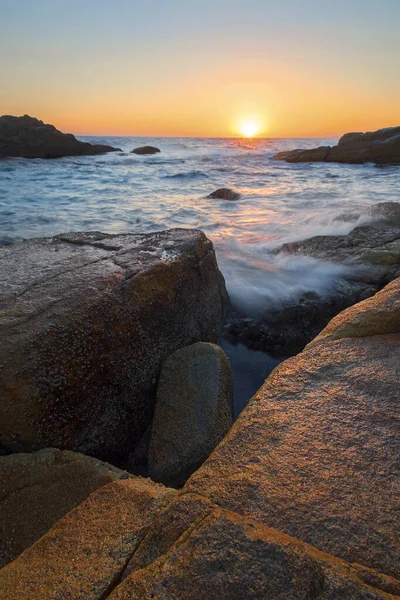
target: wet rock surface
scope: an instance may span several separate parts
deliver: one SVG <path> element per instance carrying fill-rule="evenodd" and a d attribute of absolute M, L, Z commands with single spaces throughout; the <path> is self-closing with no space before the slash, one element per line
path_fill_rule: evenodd
<path fill-rule="evenodd" d="M 219 199 L 232 201 L 237 200 L 241 197 L 239 193 L 234 191 L 234 190 L 227 188 L 219 188 L 213 192 L 208 195 L 207 198 L 214 199 Z"/>
<path fill-rule="evenodd" d="M 200 342 L 185 348 L 178 350 L 166 359 L 161 370 L 154 416 L 152 424 L 149 451 L 149 474 L 152 479 L 173 487 L 182 485 L 193 472 L 203 463 L 227 432 L 233 421 L 233 380 L 231 368 L 228 358 L 220 347 L 214 344 Z"/>
<path fill-rule="evenodd" d="M 161 152 L 159 148 L 152 146 L 148 145 L 146 146 L 142 146 L 134 149 L 130 152 L 132 153 L 140 155 L 147 155 L 156 154 Z"/>
<path fill-rule="evenodd" d="M 45 449 L 40 451 L 28 454 L 24 453 L 0 457 L 0 568 L 12 560 L 46 533 L 59 519 L 84 500 L 91 492 L 112 481 L 129 477 L 128 473 L 116 468 L 111 465 L 77 453 L 52 449 Z"/>
<path fill-rule="evenodd" d="M 94 155 L 109 152 L 120 150 L 107 145 L 95 145 L 77 140 L 72 134 L 63 133 L 51 125 L 27 115 L 19 117 L 4 114 L 0 119 L 0 157 L 45 158 L 58 158 L 66 156 Z"/>
<path fill-rule="evenodd" d="M 400 203 L 382 203 L 369 208 L 366 223 L 357 227 L 347 235 L 337 236 L 317 236 L 304 241 L 285 244 L 276 250 L 276 254 L 289 255 L 303 255 L 327 262 L 333 262 L 346 266 L 346 272 L 332 284 L 327 296 L 322 296 L 313 291 L 305 292 L 302 296 L 275 308 L 268 308 L 261 319 L 244 318 L 233 313 L 225 327 L 225 335 L 230 342 L 236 343 L 240 342 L 252 349 L 267 352 L 272 356 L 285 357 L 295 355 L 323 329 L 331 319 L 341 311 L 371 296 L 395 278 L 400 276 Z"/>
<path fill-rule="evenodd" d="M 225 312 L 227 297 L 223 278 L 218 269 L 212 244 L 201 232 L 194 230 L 169 230 L 152 234 L 115 236 L 97 232 L 70 234 L 25 242 L 0 249 L 0 261 L 3 277 L 0 299 L 0 334 L 2 341 L 0 352 L 0 442 L 3 452 L 29 451 L 45 447 L 69 449 L 117 463 L 134 449 L 152 419 L 158 376 L 163 360 L 177 349 L 199 341 L 216 342 Z"/>
<path fill-rule="evenodd" d="M 341 137 L 336 147 L 325 146 L 307 150 L 299 149 L 277 153 L 274 158 L 292 163 L 301 162 L 333 162 L 355 164 L 361 164 L 369 162 L 373 162 L 377 164 L 393 164 L 400 165 L 400 127 L 392 127 L 378 130 L 374 132 L 360 133 L 348 133 Z"/>

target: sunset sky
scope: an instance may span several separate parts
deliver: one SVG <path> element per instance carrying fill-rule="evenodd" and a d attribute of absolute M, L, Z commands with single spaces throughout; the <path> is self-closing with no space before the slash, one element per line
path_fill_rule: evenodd
<path fill-rule="evenodd" d="M 275 137 L 317 137 L 338 135 L 351 130 L 365 130 L 400 124 L 400 0 L 61 0 L 0 0 L 0 114 L 29 114 L 76 134 L 226 137 L 240 135 L 241 123 L 250 119 L 258 123 L 259 135 Z"/>

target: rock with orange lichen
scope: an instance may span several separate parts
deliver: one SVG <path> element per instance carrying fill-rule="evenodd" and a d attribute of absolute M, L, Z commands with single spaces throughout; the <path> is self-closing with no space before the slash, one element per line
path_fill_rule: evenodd
<path fill-rule="evenodd" d="M 157 379 L 163 360 L 175 350 L 198 341 L 216 342 L 227 302 L 224 280 L 218 269 L 212 244 L 201 231 L 177 229 L 142 235 L 110 235 L 98 232 L 69 234 L 29 241 L 0 249 L 0 261 L 2 265 L 2 285 L 0 291 L 0 334 L 2 341 L 0 349 L 0 444 L 5 452 L 54 447 L 69 449 L 113 461 L 125 456 L 132 450 L 151 421 L 154 406 Z"/>
<path fill-rule="evenodd" d="M 61 451 L 53 448 L 31 453 L 23 453 L 0 457 L 0 568 L 12 560 L 46 533 L 61 517 L 83 501 L 92 491 L 114 480 L 131 476 L 127 473 L 99 460 L 68 451 Z"/>
<path fill-rule="evenodd" d="M 220 506 L 252 518 L 349 562 L 356 562 L 391 576 L 400 578 L 400 518 L 398 501 L 400 485 L 399 421 L 400 417 L 399 390 L 400 370 L 399 279 L 371 298 L 340 314 L 305 351 L 276 368 L 242 413 L 228 434 L 206 462 L 186 483 L 185 491 L 203 495 Z"/>
<path fill-rule="evenodd" d="M 217 506 L 202 496 L 172 491 L 144 480 L 133 479 L 107 485 L 91 495 L 85 502 L 58 522 L 47 535 L 0 572 L 0 597 L 10 600 L 60 600 L 69 597 L 79 600 L 132 600 L 141 599 L 230 600 L 255 599 L 386 600 L 399 598 L 400 582 L 368 568 L 345 562 L 258 522 Z"/>
<path fill-rule="evenodd" d="M 68 597 L 77 600 L 98 600 L 106 598 L 118 581 L 129 559 L 138 547 L 149 525 L 177 493 L 143 478 L 132 477 L 126 480 L 112 482 L 95 491 L 82 503 L 57 522 L 47 534 L 0 571 L 0 598 L 10 600 L 63 600 Z"/>
<path fill-rule="evenodd" d="M 400 593 L 400 582 L 394 579 L 335 558 L 273 529 L 207 502 L 202 497 L 190 494 L 180 496 L 160 516 L 155 527 L 151 527 L 129 562 L 122 576 L 122 580 L 108 597 L 112 600 L 154 599 L 159 600 L 183 599 L 188 600 L 207 600 L 214 598 L 221 600 L 308 600 L 315 598 L 322 600 L 372 600 L 397 598 Z"/>

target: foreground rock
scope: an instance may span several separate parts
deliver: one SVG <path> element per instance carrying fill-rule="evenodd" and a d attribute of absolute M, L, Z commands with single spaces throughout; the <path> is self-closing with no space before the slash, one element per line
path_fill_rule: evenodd
<path fill-rule="evenodd" d="M 108 464 L 76 453 L 54 449 L 46 449 L 35 453 L 6 456 L 0 457 L 0 568 L 12 560 L 41 537 L 64 515 L 80 503 L 94 490 L 112 481 L 128 477 L 127 473 Z"/>
<path fill-rule="evenodd" d="M 155 399 L 157 379 L 163 360 L 175 350 L 198 341 L 216 342 L 224 314 L 227 298 L 223 278 L 218 269 L 212 244 L 199 230 L 169 230 L 153 234 L 116 236 L 99 233 L 77 233 L 36 240 L 0 248 L 0 259 L 3 281 L 0 297 L 0 365 L 0 442 L 5 452 L 54 447 L 73 450 L 115 462 L 132 450 L 151 421 Z"/>
<path fill-rule="evenodd" d="M 95 145 L 77 140 L 72 134 L 65 134 L 56 129 L 53 125 L 45 124 L 41 121 L 27 115 L 19 117 L 4 114 L 0 119 L 0 157 L 45 158 L 58 158 L 68 156 L 93 155 L 120 150 L 107 145 Z"/>
<path fill-rule="evenodd" d="M 111 483 L 92 493 L 87 500 L 61 519 L 46 535 L 0 571 L 0 597 L 9 599 L 58 600 L 69 597 L 79 600 L 132 600 L 136 598 L 166 600 L 172 598 L 238 600 L 246 599 L 392 600 L 400 597 L 400 520 L 398 516 L 399 456 L 398 440 L 400 353 L 400 279 L 375 296 L 340 314 L 302 354 L 280 365 L 267 380 L 215 451 L 180 492 L 137 478 Z"/>
<path fill-rule="evenodd" d="M 292 163 L 299 162 L 331 162 L 355 164 L 360 164 L 368 162 L 373 162 L 377 164 L 400 164 L 400 127 L 392 127 L 378 130 L 374 132 L 360 133 L 348 133 L 341 137 L 336 147 L 325 146 L 307 150 L 299 149 L 289 151 L 281 152 L 275 155 L 274 158 Z"/>
<path fill-rule="evenodd" d="M 149 155 L 158 153 L 162 152 L 156 147 L 152 146 L 148 145 L 149 146 L 144 146 L 133 149 L 131 152 L 140 155 Z"/>
<path fill-rule="evenodd" d="M 219 199 L 232 201 L 237 200 L 240 198 L 240 194 L 231 189 L 227 188 L 220 188 L 215 191 L 211 193 L 207 196 L 207 198 L 214 199 Z"/>
<path fill-rule="evenodd" d="M 177 351 L 166 359 L 162 367 L 157 396 L 149 449 L 149 471 L 152 479 L 171 486 L 180 486 L 203 463 L 227 432 L 233 421 L 233 379 L 229 361 L 223 350 L 218 346 L 208 343 L 197 343 Z"/>
<path fill-rule="evenodd" d="M 394 577 L 400 577 L 400 522 L 397 503 L 400 478 L 400 453 L 398 441 L 400 357 L 400 279 L 381 292 L 340 314 L 303 353 L 277 367 L 240 416 L 226 437 L 202 467 L 190 478 L 184 491 L 202 495 L 222 507 L 261 522 L 351 563 L 357 563 Z"/>
<path fill-rule="evenodd" d="M 42 538 L 18 558 L 0 571 L 0 597 L 9 600 L 17 599 L 42 600 L 60 600 L 67 598 L 83 600 L 105 599 L 117 583 L 129 559 L 144 537 L 146 529 L 156 516 L 170 501 L 176 492 L 144 479 L 134 477 L 124 481 L 116 481 L 102 487 L 93 493 L 81 504 L 62 519 Z"/>
<path fill-rule="evenodd" d="M 129 600 L 150 598 L 168 600 L 172 598 L 237 600 L 248 599 L 277 599 L 364 600 L 395 599 L 400 593 L 400 582 L 370 569 L 343 561 L 255 521 L 218 507 L 200 496 L 193 494 L 177 494 L 143 480 L 113 483 L 92 494 L 89 499 L 65 517 L 40 541 L 0 572 L 0 594 L 6 599 L 53 600 L 72 597 L 76 600 Z"/>
<path fill-rule="evenodd" d="M 279 308 L 266 310 L 262 320 L 233 318 L 227 327 L 226 335 L 230 341 L 243 343 L 252 349 L 265 351 L 275 356 L 285 357 L 296 354 L 324 328 L 331 318 L 346 308 L 373 295 L 385 285 L 400 275 L 400 203 L 382 203 L 370 207 L 365 216 L 365 225 L 358 226 L 346 236 L 319 236 L 300 242 L 285 244 L 277 249 L 276 253 L 287 254 L 304 255 L 327 262 L 334 262 L 345 266 L 348 272 L 333 282 L 329 294 L 322 296 L 313 291 L 308 292 Z"/>

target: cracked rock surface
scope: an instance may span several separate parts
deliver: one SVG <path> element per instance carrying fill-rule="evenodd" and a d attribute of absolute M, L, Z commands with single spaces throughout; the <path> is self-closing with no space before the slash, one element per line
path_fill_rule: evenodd
<path fill-rule="evenodd" d="M 49 530 L 61 517 L 83 501 L 92 491 L 112 481 L 129 477 L 128 473 L 96 459 L 72 452 L 51 448 L 32 453 L 21 453 L 0 457 L 0 568 L 12 560 Z"/>

